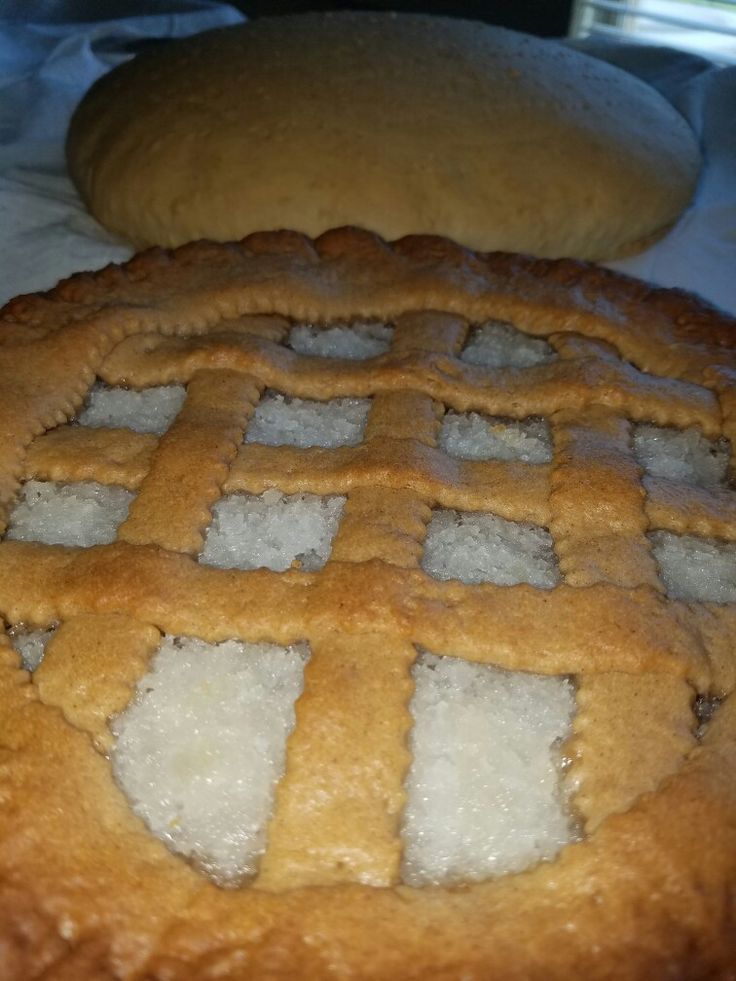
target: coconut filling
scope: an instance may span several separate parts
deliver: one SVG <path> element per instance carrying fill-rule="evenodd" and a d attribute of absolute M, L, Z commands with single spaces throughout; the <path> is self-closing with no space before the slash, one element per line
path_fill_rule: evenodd
<path fill-rule="evenodd" d="M 552 458 L 552 442 L 548 424 L 544 419 L 531 418 L 519 422 L 480 415 L 476 412 L 462 413 L 448 411 L 444 417 L 439 437 L 439 447 L 452 456 L 460 459 L 477 460 L 497 459 L 507 461 L 519 461 L 531 464 L 548 463 Z"/>
<path fill-rule="evenodd" d="M 348 325 L 337 323 L 321 327 L 310 324 L 298 324 L 291 329 L 287 344 L 296 352 L 304 355 L 349 360 L 364 360 L 381 355 L 389 350 L 394 332 L 390 326 L 377 322 L 362 322 L 358 321 Z"/>
<path fill-rule="evenodd" d="M 173 851 L 186 857 L 223 887 L 237 885 L 255 875 L 265 843 L 275 784 L 283 772 L 287 737 L 294 724 L 294 704 L 303 687 L 303 671 L 308 652 L 305 646 L 280 647 L 269 644 L 250 644 L 233 641 L 212 645 L 196 638 L 165 638 L 127 709 L 110 725 L 116 740 L 111 759 L 114 775 L 130 800 L 133 810 Z"/>
<path fill-rule="evenodd" d="M 557 357 L 553 349 L 544 339 L 527 335 L 510 324 L 498 321 L 489 321 L 473 329 L 460 355 L 460 359 L 468 363 L 490 368 L 526 368 L 551 362 Z"/>
<path fill-rule="evenodd" d="M 683 430 L 645 424 L 634 427 L 633 440 L 635 457 L 646 473 L 644 480 L 646 486 L 649 476 L 711 489 L 724 486 L 729 462 L 729 443 L 724 439 L 713 441 L 706 439 L 698 428 L 694 427 Z"/>
<path fill-rule="evenodd" d="M 669 596 L 676 600 L 722 603 L 736 602 L 736 545 L 725 541 L 658 530 L 650 533 L 649 538 L 662 581 Z M 730 444 L 724 439 L 713 441 L 706 439 L 697 427 L 682 430 L 645 424 L 634 427 L 634 453 L 644 472 L 643 482 L 646 488 L 653 477 L 720 493 L 732 493 L 727 488 L 727 475 L 730 456 Z"/>
<path fill-rule="evenodd" d="M 410 885 L 448 884 L 521 871 L 543 859 L 550 859 L 574 837 L 568 802 L 562 788 L 563 745 L 570 733 L 576 698 L 569 679 L 514 672 L 423 652 L 413 667 L 415 690 L 411 705 L 414 722 L 410 740 L 412 760 L 406 783 L 407 801 L 403 826 L 403 880 Z"/>
<path fill-rule="evenodd" d="M 22 487 L 20 495 L 10 515 L 6 538 L 11 540 L 34 541 L 50 544 L 84 547 L 114 542 L 119 525 L 126 519 L 130 504 L 135 495 L 122 487 L 89 481 L 63 484 L 49 481 L 28 480 Z"/>
<path fill-rule="evenodd" d="M 457 580 L 469 584 L 492 583 L 505 586 L 528 583 L 539 588 L 551 588 L 560 580 L 551 536 L 546 529 L 526 523 L 512 522 L 489 513 L 462 512 L 446 509 L 435 509 L 428 527 L 421 564 L 425 572 L 439 580 Z"/>
<path fill-rule="evenodd" d="M 75 420 L 81 425 L 93 428 L 125 428 L 141 433 L 151 433 L 162 435 L 170 426 L 182 407 L 187 392 L 183 385 L 156 386 L 138 391 L 119 387 L 109 387 L 97 382 L 91 389 L 84 407 Z"/>
<path fill-rule="evenodd" d="M 307 645 L 287 647 L 230 641 L 212 646 L 199 639 L 165 637 L 126 710 L 110 723 L 116 741 L 111 757 L 113 772 L 135 812 L 159 838 L 221 886 L 239 886 L 255 876 L 265 846 L 276 784 L 284 771 L 287 739 L 294 725 L 294 704 L 302 690 Z M 402 828 L 404 848 L 402 878 L 408 885 L 447 884 L 518 871 L 551 857 L 574 836 L 561 783 L 561 745 L 569 734 L 574 705 L 573 687 L 568 680 L 506 671 L 422 652 L 414 666 L 415 693 L 410 705 L 414 725 L 409 739 L 413 758 L 405 783 L 407 799 Z M 37 669 L 52 631 L 18 629 L 10 636 L 28 671 Z"/>
<path fill-rule="evenodd" d="M 327 561 L 345 502 L 345 496 L 324 497 L 308 494 L 286 495 L 274 489 L 259 495 L 241 493 L 226 495 L 214 506 L 212 521 L 208 529 L 200 559 L 202 564 L 223 568 L 254 569 L 263 567 L 282 572 L 290 568 L 312 571 L 320 570 Z"/>
<path fill-rule="evenodd" d="M 371 399 L 340 398 L 322 402 L 291 397 L 269 390 L 259 402 L 249 423 L 245 437 L 245 443 L 258 443 L 271 446 L 290 445 L 304 448 L 313 447 L 334 448 L 342 446 L 355 446 L 362 441 Z"/>

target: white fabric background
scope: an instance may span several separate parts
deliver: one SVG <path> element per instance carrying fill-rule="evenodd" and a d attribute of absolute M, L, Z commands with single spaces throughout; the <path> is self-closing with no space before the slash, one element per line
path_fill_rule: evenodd
<path fill-rule="evenodd" d="M 0 303 L 19 293 L 48 288 L 64 275 L 128 258 L 131 248 L 110 236 L 88 215 L 65 171 L 64 140 L 70 114 L 86 89 L 99 76 L 157 38 L 177 37 L 242 20 L 242 14 L 230 6 L 204 0 L 158 1 L 155 14 L 138 14 L 131 0 L 33 3 L 35 23 L 27 23 L 29 5 L 21 0 L 5 0 L 0 21 Z M 736 313 L 736 68 L 715 69 L 700 59 L 662 49 L 596 46 L 595 53 L 619 64 L 657 86 L 688 117 L 703 145 L 706 163 L 695 202 L 671 233 L 653 249 L 613 266 L 659 284 L 693 290 L 725 309 Z M 88 9 L 97 17 L 101 9 L 109 19 L 103 21 L 83 20 Z M 151 4 L 140 3 L 142 11 L 151 11 Z M 116 18 L 118 8 L 127 15 Z"/>

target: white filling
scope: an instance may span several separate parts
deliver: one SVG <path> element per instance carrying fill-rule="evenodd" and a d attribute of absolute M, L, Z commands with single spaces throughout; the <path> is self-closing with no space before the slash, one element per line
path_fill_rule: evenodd
<path fill-rule="evenodd" d="M 45 654 L 46 645 L 54 633 L 54 629 L 42 630 L 26 630 L 22 628 L 14 628 L 9 631 L 9 636 L 14 647 L 20 655 L 25 670 L 32 672 L 38 668 L 42 661 Z"/>
<path fill-rule="evenodd" d="M 410 742 L 414 757 L 406 782 L 408 800 L 404 818 L 404 881 L 414 886 L 477 879 L 521 870 L 542 859 L 552 858 L 573 836 L 560 785 L 560 744 L 569 734 L 575 699 L 571 683 L 566 679 L 511 672 L 424 653 L 413 668 L 416 688 L 411 707 L 415 720 Z"/>
<path fill-rule="evenodd" d="M 169 427 L 182 407 L 187 390 L 181 385 L 158 386 L 139 391 L 95 385 L 90 392 L 87 404 L 76 420 L 82 425 L 92 427 L 127 428 L 142 433 L 163 434 Z"/>
<path fill-rule="evenodd" d="M 272 445 L 292 445 L 302 447 L 318 446 L 326 448 L 357 445 L 362 439 L 371 400 L 345 398 L 322 402 L 293 398 L 274 392 L 266 394 L 257 406 L 246 433 L 245 442 Z"/>
<path fill-rule="evenodd" d="M 269 490 L 259 496 L 239 493 L 225 496 L 214 506 L 212 523 L 208 531 L 200 561 L 206 564 L 226 568 L 254 569 L 262 566 L 281 572 L 296 563 L 302 568 L 311 571 L 320 569 L 327 560 L 345 501 L 345 497 L 321 497 L 309 494 L 285 495 L 277 490 Z"/>
<path fill-rule="evenodd" d="M 529 419 L 519 422 L 483 416 L 473 412 L 460 414 L 450 411 L 444 417 L 439 439 L 439 446 L 452 456 L 463 459 L 480 460 L 488 459 L 515 460 L 536 464 L 550 462 L 552 454 L 551 438 L 547 421 L 540 419 Z"/>
<path fill-rule="evenodd" d="M 634 428 L 634 451 L 637 460 L 647 473 L 653 476 L 703 487 L 717 487 L 725 482 L 729 459 L 728 441 L 722 440 L 716 442 L 707 440 L 699 429 L 694 427 L 684 430 L 680 430 L 649 425 L 640 425 Z"/>
<path fill-rule="evenodd" d="M 511 325 L 495 321 L 490 321 L 475 329 L 460 356 L 463 361 L 492 368 L 509 367 L 517 367 L 522 368 L 551 361 L 555 358 L 555 353 L 545 340 L 526 335 Z"/>
<path fill-rule="evenodd" d="M 528 524 L 512 522 L 491 514 L 459 512 L 437 508 L 433 514 L 427 533 L 422 561 L 423 570 L 439 580 L 457 579 L 470 584 L 492 582 L 502 586 L 525 582 L 541 588 L 550 588 L 557 583 L 558 577 L 551 536 L 545 529 Z"/>
<path fill-rule="evenodd" d="M 393 329 L 381 323 L 367 322 L 357 322 L 352 324 L 339 324 L 322 328 L 309 324 L 296 325 L 291 330 L 288 343 L 293 350 L 301 354 L 349 360 L 365 360 L 382 354 L 389 350 L 393 334 Z"/>
<path fill-rule="evenodd" d="M 306 649 L 229 641 L 214 646 L 194 638 L 178 639 L 167 637 L 138 685 L 135 699 L 110 727 L 118 740 L 111 756 L 115 776 L 132 802 L 133 809 L 171 849 L 191 858 L 221 885 L 234 885 L 255 874 L 265 843 L 275 784 L 283 772 L 287 737 L 294 724 L 294 703 L 302 689 Z"/>
<path fill-rule="evenodd" d="M 108 486 L 93 482 L 63 484 L 30 480 L 24 484 L 21 497 L 11 514 L 7 538 L 73 546 L 89 546 L 114 542 L 117 529 L 127 515 L 134 494 L 118 486 Z"/>
<path fill-rule="evenodd" d="M 724 603 L 736 602 L 736 545 L 709 539 L 658 531 L 650 535 L 655 557 L 659 565 L 661 577 L 668 594 L 675 599 Z"/>

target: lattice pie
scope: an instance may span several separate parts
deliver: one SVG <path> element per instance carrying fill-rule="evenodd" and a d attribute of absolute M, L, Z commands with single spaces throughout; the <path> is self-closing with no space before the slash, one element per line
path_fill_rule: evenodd
<path fill-rule="evenodd" d="M 441 239 L 409 238 L 392 244 L 345 228 L 311 241 L 291 232 L 256 234 L 235 245 L 195 244 L 68 280 L 50 293 L 16 300 L 2 311 L 0 473 L 5 533 L 0 545 L 0 609 L 6 625 L 0 654 L 0 978 L 10 978 L 728 978 L 736 965 L 736 660 L 736 497 L 729 483 L 736 418 L 732 321 L 690 299 L 577 263 L 469 253 Z"/>

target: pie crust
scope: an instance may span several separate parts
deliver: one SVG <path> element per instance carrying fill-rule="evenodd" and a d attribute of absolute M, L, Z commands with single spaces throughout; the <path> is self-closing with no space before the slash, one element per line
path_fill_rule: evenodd
<path fill-rule="evenodd" d="M 0 489 L 6 520 L 22 480 L 97 480 L 138 491 L 115 543 L 83 549 L 7 540 L 0 542 L 0 610 L 7 626 L 58 627 L 41 668 L 29 676 L 7 637 L 0 648 L 0 978 L 372 978 L 732 978 L 736 961 L 736 673 L 736 609 L 728 604 L 674 602 L 665 595 L 646 533 L 653 528 L 736 541 L 734 495 L 651 479 L 645 492 L 631 446 L 631 421 L 677 427 L 700 426 L 707 437 L 736 439 L 733 320 L 676 291 L 664 291 L 583 263 L 473 254 L 441 238 L 409 237 L 390 244 L 356 229 L 337 229 L 313 241 L 292 232 L 257 233 L 236 244 L 195 243 L 170 252 L 153 250 L 100 272 L 74 276 L 46 294 L 17 298 L 0 313 Z M 243 889 L 220 889 L 151 836 L 110 775 L 108 718 L 123 710 L 163 631 L 206 639 L 311 643 L 311 654 L 259 876 Z M 466 886 L 412 888 L 400 884 L 400 826 L 408 752 L 410 670 L 418 646 L 512 669 L 574 676 L 578 699 L 567 774 L 584 838 L 526 872 Z M 348 495 L 330 559 L 321 572 L 211 569 L 196 563 L 212 506 L 223 492 L 272 488 Z M 422 538 L 434 504 L 542 524 L 552 532 L 563 582 L 551 590 L 434 581 L 419 568 Z M 242 444 L 247 419 L 266 386 L 303 398 L 374 397 L 365 437 L 359 446 L 328 450 Z M 546 416 L 553 432 L 552 463 L 452 462 L 436 445 L 440 406 L 510 417 Z M 79 410 L 96 376 L 113 385 L 188 384 L 185 406 L 165 436 L 62 425 Z M 304 357 L 282 345 L 290 321 L 322 323 L 374 317 L 396 325 L 391 351 L 363 363 Z M 548 340 L 558 359 L 523 370 L 479 368 L 457 358 L 470 327 L 493 317 Z M 702 733 L 695 733 L 694 696 L 717 696 L 720 706 Z"/>
<path fill-rule="evenodd" d="M 336 225 L 356 224 L 390 239 L 417 232 L 445 235 L 479 250 L 498 249 L 600 260 L 633 254 L 664 235 L 678 219 L 694 194 L 702 159 L 696 139 L 687 121 L 655 88 L 623 70 L 568 45 L 460 17 L 345 9 L 265 17 L 161 44 L 106 73 L 84 96 L 70 121 L 66 150 L 70 176 L 93 216 L 110 231 L 138 246 L 174 246 L 199 238 L 227 241 L 259 229 L 289 226 L 313 237 Z"/>

